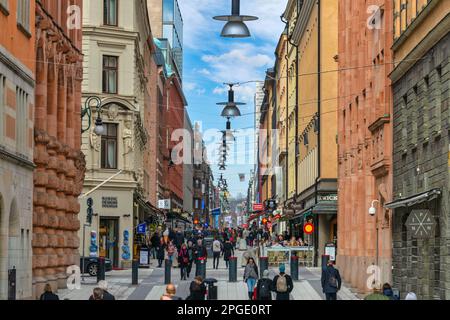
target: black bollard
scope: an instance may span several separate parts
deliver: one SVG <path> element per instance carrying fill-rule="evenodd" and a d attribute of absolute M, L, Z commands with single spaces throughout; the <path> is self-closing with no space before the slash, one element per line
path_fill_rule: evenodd
<path fill-rule="evenodd" d="M 299 261 L 298 256 L 291 256 L 290 266 L 291 268 L 290 273 L 291 271 L 291 277 L 293 281 L 298 281 L 299 279 Z"/>
<path fill-rule="evenodd" d="M 133 260 L 132 263 L 132 285 L 138 285 L 138 277 L 139 261 L 137 260 Z"/>
<path fill-rule="evenodd" d="M 171 260 L 167 259 L 165 261 L 165 284 L 170 284 L 171 282 L 171 272 L 172 264 Z"/>
<path fill-rule="evenodd" d="M 102 281 L 100 280 L 105 280 L 105 259 L 104 257 L 100 257 L 99 260 L 99 262 L 97 270 L 97 282 Z"/>
<path fill-rule="evenodd" d="M 268 262 L 268 257 L 260 257 L 259 260 L 260 275 L 262 275 L 264 272 L 264 270 L 268 270 L 269 263 Z"/>
<path fill-rule="evenodd" d="M 197 264 L 198 270 L 198 276 L 201 276 L 204 280 L 206 277 L 206 260 L 204 259 L 200 259 Z"/>
<path fill-rule="evenodd" d="M 235 257 L 230 257 L 229 264 L 229 282 L 237 282 L 237 258 Z"/>

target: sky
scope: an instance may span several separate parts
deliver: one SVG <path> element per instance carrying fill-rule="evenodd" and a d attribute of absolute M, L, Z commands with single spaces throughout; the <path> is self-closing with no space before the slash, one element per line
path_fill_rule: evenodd
<path fill-rule="evenodd" d="M 223 38 L 219 36 L 225 22 L 213 20 L 212 17 L 218 15 L 229 15 L 231 11 L 231 0 L 178 0 L 184 23 L 183 43 L 184 47 L 183 78 L 183 87 L 188 103 L 188 112 L 192 123 L 200 122 L 206 146 L 214 146 L 217 138 L 217 131 L 225 129 L 226 119 L 220 117 L 222 108 L 215 103 L 227 101 L 227 95 L 228 87 L 222 84 L 226 82 L 242 82 L 258 80 L 264 80 L 266 70 L 274 66 L 274 52 L 280 36 L 285 26 L 280 18 L 286 6 L 287 0 L 241 0 L 241 14 L 258 16 L 260 20 L 247 22 L 252 37 L 242 39 Z M 216 185 L 221 172 L 227 181 L 231 195 L 235 197 L 240 193 L 245 196 L 247 192 L 250 171 L 254 164 L 254 149 L 253 140 L 243 138 L 254 126 L 254 104 L 255 82 L 235 87 L 235 101 L 247 103 L 247 105 L 239 107 L 243 116 L 232 120 L 232 128 L 239 131 L 235 134 L 240 137 L 234 145 L 230 145 L 232 158 L 228 160 L 229 165 L 226 171 L 219 171 L 217 165 L 218 157 L 212 148 L 208 148 L 209 160 L 211 161 Z M 240 173 L 245 173 L 245 181 L 241 182 L 239 178 Z"/>

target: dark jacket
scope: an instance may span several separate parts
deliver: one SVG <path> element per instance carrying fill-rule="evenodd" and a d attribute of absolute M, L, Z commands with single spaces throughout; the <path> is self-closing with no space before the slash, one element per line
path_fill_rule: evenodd
<path fill-rule="evenodd" d="M 276 300 L 290 300 L 290 293 L 292 292 L 294 284 L 293 283 L 292 279 L 289 275 L 285 274 L 283 275 L 286 277 L 287 287 L 287 292 L 278 292 L 277 289 L 277 281 L 280 276 L 280 275 L 275 276 L 272 282 L 272 292 L 273 290 L 276 294 Z"/>
<path fill-rule="evenodd" d="M 328 294 L 336 293 L 340 290 L 342 281 L 340 276 L 339 271 L 332 266 L 328 266 L 322 270 L 321 282 L 323 291 L 323 293 Z M 333 283 L 332 278 L 336 278 L 336 286 L 335 286 L 331 283 Z"/>
<path fill-rule="evenodd" d="M 383 295 L 387 297 L 391 300 L 398 300 L 398 299 L 395 295 L 394 297 L 394 293 L 392 289 L 384 289 L 383 291 Z"/>
<path fill-rule="evenodd" d="M 197 246 L 195 249 L 195 254 L 196 260 L 205 259 L 207 259 L 207 250 L 205 246 L 201 245 L 202 246 Z"/>
<path fill-rule="evenodd" d="M 177 232 L 175 236 L 175 240 L 174 238 L 175 244 L 178 248 L 179 247 L 184 243 L 184 236 L 181 232 Z"/>
<path fill-rule="evenodd" d="M 185 266 L 189 264 L 189 256 L 188 249 L 185 249 L 181 248 L 178 255 L 178 260 L 179 264 Z M 184 260 L 187 260 L 185 263 Z"/>
<path fill-rule="evenodd" d="M 115 297 L 107 291 L 105 290 L 103 290 L 103 299 L 101 300 L 106 300 L 110 301 L 115 300 Z M 90 300 L 94 300 L 94 298 L 92 294 L 89 299 Z"/>
<path fill-rule="evenodd" d="M 234 255 L 234 250 L 233 245 L 229 242 L 225 242 L 223 251 L 224 253 L 224 259 L 225 261 L 229 261 L 230 257 Z"/>
<path fill-rule="evenodd" d="M 159 246 L 157 248 L 157 259 L 164 260 L 165 256 L 165 249 L 166 245 L 164 244 L 159 244 Z"/>
<path fill-rule="evenodd" d="M 193 281 L 190 285 L 190 294 L 187 298 L 186 300 L 205 300 L 206 290 L 206 288 L 204 284 L 198 284 L 197 282 Z"/>
<path fill-rule="evenodd" d="M 45 292 L 40 296 L 40 300 L 44 300 L 53 301 L 59 300 L 59 299 L 58 295 L 55 294 L 51 292 Z"/>
<path fill-rule="evenodd" d="M 263 278 L 259 280 L 258 280 L 256 289 L 257 293 L 257 295 L 256 299 L 259 300 L 272 300 L 272 296 L 271 291 L 273 286 L 272 284 L 272 280 L 267 278 Z M 263 285 L 264 283 L 269 289 L 269 294 L 266 296 L 261 296 L 261 288 Z"/>
<path fill-rule="evenodd" d="M 160 243 L 160 239 L 159 235 L 155 233 L 151 238 L 150 242 L 151 242 L 152 247 L 156 248 L 158 247 Z"/>

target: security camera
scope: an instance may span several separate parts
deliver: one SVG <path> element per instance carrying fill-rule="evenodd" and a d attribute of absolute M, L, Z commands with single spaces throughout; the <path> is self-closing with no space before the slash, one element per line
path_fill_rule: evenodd
<path fill-rule="evenodd" d="M 373 206 L 372 205 L 369 209 L 369 215 L 374 216 L 376 213 L 376 208 Z"/>

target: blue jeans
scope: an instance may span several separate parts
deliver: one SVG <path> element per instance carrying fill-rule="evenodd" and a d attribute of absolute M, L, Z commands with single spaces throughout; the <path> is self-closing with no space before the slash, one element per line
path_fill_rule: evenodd
<path fill-rule="evenodd" d="M 248 278 L 247 281 L 248 291 L 249 293 L 253 293 L 256 282 L 256 279 L 252 278 Z"/>

